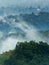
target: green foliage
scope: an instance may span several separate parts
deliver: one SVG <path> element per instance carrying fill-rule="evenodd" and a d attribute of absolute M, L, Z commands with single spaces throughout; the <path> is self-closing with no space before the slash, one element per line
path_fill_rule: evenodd
<path fill-rule="evenodd" d="M 12 55 L 12 51 L 7 52 L 2 54 L 0 54 L 0 65 L 3 65 L 5 60 L 10 59 L 8 58 Z"/>
<path fill-rule="evenodd" d="M 18 42 L 15 49 L 13 53 L 10 57 L 9 59 L 4 62 L 4 65 L 49 65 L 49 45 L 46 43 L 42 42 L 42 41 L 38 43 L 34 41 L 29 41 L 31 42 L 19 42 L 21 43 Z"/>

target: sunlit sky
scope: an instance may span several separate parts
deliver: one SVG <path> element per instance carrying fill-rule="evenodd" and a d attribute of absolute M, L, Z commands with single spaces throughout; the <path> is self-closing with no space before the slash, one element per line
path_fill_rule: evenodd
<path fill-rule="evenodd" d="M 49 2 L 49 0 L 0 0 L 0 6 L 5 6 L 17 4 L 15 5 L 24 5 L 28 6 L 32 5 L 36 6 L 35 5 L 45 6 L 43 7 L 48 6 Z"/>

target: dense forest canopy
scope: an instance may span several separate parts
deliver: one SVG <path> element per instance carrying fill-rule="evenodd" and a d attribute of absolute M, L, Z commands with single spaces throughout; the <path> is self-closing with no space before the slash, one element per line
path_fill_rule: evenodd
<path fill-rule="evenodd" d="M 15 50 L 11 51 L 11 54 L 10 52 L 8 53 L 6 54 L 8 55 L 10 53 L 10 57 L 7 59 L 5 59 L 3 65 L 49 65 L 49 45 L 45 42 L 40 41 L 39 43 L 38 43 L 34 41 L 29 41 L 31 42 L 18 42 L 16 46 Z"/>

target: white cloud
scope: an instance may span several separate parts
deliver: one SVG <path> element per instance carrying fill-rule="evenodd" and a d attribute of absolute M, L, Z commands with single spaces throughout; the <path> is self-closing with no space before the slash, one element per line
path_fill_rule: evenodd
<path fill-rule="evenodd" d="M 40 41 L 44 41 L 46 40 L 42 38 L 40 34 L 39 34 L 37 29 L 32 25 L 28 25 L 25 21 L 19 20 L 21 21 L 17 23 L 13 23 L 12 26 L 14 27 L 18 27 L 19 28 L 26 33 L 26 37 L 25 35 L 26 39 L 24 40 L 33 40 Z M 14 28 L 8 33 L 16 33 L 16 30 L 15 32 Z"/>
<path fill-rule="evenodd" d="M 2 46 L 0 52 L 0 53 L 4 53 L 3 52 L 11 50 L 15 48 L 16 44 L 18 41 L 18 40 L 10 37 L 9 36 L 6 40 L 2 41 Z"/>

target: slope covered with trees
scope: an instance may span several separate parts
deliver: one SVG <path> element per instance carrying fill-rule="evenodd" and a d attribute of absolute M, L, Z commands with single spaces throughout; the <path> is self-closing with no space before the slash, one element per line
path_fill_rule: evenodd
<path fill-rule="evenodd" d="M 6 52 L 2 54 L 0 54 L 0 65 L 4 65 L 4 61 L 8 59 L 9 59 L 12 54 L 13 51 L 8 51 L 10 52 Z"/>
<path fill-rule="evenodd" d="M 18 42 L 15 49 L 9 59 L 8 59 L 4 61 L 4 65 L 49 65 L 49 45 L 47 43 L 41 42 L 38 43 L 34 41 L 29 41 L 31 42 L 19 42 L 21 43 Z"/>

